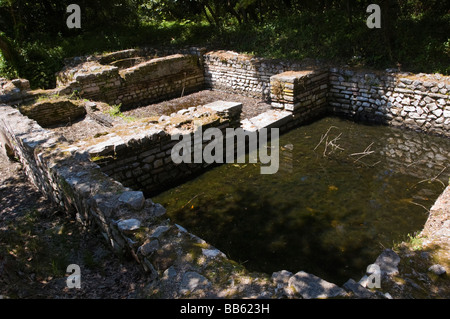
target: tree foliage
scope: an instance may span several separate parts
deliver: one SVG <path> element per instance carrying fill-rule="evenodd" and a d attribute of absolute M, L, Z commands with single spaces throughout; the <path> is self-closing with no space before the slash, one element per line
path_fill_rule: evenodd
<path fill-rule="evenodd" d="M 357 56 L 369 65 L 377 67 L 394 66 L 398 63 L 426 72 L 450 73 L 450 2 L 435 0 L 378 0 L 382 13 L 382 29 L 369 30 L 365 23 L 368 15 L 366 8 L 373 0 L 120 0 L 0 0 L 0 49 L 3 57 L 0 61 L 0 73 L 5 73 L 1 66 L 7 64 L 22 76 L 30 79 L 32 85 L 48 87 L 54 85 L 54 74 L 62 65 L 63 58 L 76 54 L 89 54 L 97 51 L 121 49 L 129 46 L 158 44 L 205 45 L 245 51 L 275 57 L 304 58 L 337 58 L 350 59 Z M 78 4 L 82 12 L 82 29 L 69 29 L 66 24 L 67 6 L 72 3 Z"/>

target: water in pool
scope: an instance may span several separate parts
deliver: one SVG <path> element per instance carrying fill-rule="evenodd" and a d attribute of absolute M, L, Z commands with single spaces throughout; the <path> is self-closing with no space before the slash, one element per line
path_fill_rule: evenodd
<path fill-rule="evenodd" d="M 341 285 L 350 278 L 359 280 L 368 265 L 372 263 L 384 248 L 388 248 L 421 230 L 427 218 L 429 209 L 449 182 L 450 170 L 445 168 L 450 156 L 450 139 L 436 137 L 388 127 L 357 124 L 346 120 L 330 117 L 288 132 L 280 137 L 280 169 L 276 175 L 261 175 L 258 164 L 225 164 L 210 170 L 193 180 L 153 197 L 153 201 L 165 205 L 171 219 L 224 252 L 229 258 L 241 263 L 249 270 L 270 273 L 284 269 L 295 273 L 300 269 Z"/>

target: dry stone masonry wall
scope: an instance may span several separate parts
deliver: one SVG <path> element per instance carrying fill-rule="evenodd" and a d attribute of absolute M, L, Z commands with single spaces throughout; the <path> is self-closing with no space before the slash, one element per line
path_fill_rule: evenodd
<path fill-rule="evenodd" d="M 41 126 L 46 127 L 58 124 L 68 124 L 84 116 L 86 112 L 84 105 L 84 101 L 61 98 L 61 99 L 56 98 L 54 99 L 48 99 L 24 105 L 19 106 L 20 112 L 28 117 L 37 121 Z"/>
<path fill-rule="evenodd" d="M 450 136 L 450 78 L 437 75 L 426 75 L 418 77 L 408 76 L 399 76 L 395 74 L 367 72 L 346 69 L 332 68 L 330 72 L 330 83 L 328 99 L 331 113 L 342 115 L 359 120 L 378 122 L 441 135 Z"/>
<path fill-rule="evenodd" d="M 202 65 L 197 56 L 179 54 L 166 57 L 152 59 L 124 69 L 111 65 L 103 65 L 96 61 L 89 61 L 64 71 L 58 75 L 58 93 L 69 95 L 74 93 L 83 98 L 105 102 L 111 104 L 122 105 L 124 109 L 147 104 L 169 98 L 178 97 L 185 94 L 197 91 L 204 87 L 204 78 Z"/>
<path fill-rule="evenodd" d="M 326 113 L 327 101 L 328 77 L 328 72 L 325 68 L 321 70 L 296 72 L 290 71 L 275 75 L 270 78 L 272 107 L 286 110 L 293 113 L 294 121 L 298 123 L 317 118 Z"/>
<path fill-rule="evenodd" d="M 310 110 L 313 98 L 321 104 L 327 104 L 326 114 L 334 114 L 358 120 L 375 122 L 407 128 L 450 137 L 450 78 L 439 75 L 413 75 L 406 73 L 395 73 L 332 67 L 320 68 L 316 65 L 263 59 L 248 56 L 228 51 L 216 51 L 204 54 L 205 80 L 210 88 L 261 98 L 265 100 L 271 100 L 274 107 L 299 113 Z M 311 71 L 325 73 L 318 88 L 310 87 L 302 94 L 298 84 L 302 74 L 293 75 L 299 71 L 309 75 Z M 298 93 L 294 93 L 290 91 L 293 87 Z M 320 88 L 319 95 L 315 92 Z"/>
<path fill-rule="evenodd" d="M 77 143 L 73 146 L 86 149 L 92 160 L 101 166 L 103 172 L 130 188 L 143 190 L 148 194 L 152 194 L 204 170 L 210 164 L 206 163 L 189 163 L 173 164 L 171 152 L 173 147 L 180 142 L 178 138 L 172 138 L 178 135 L 190 135 L 192 141 L 197 132 L 213 127 L 220 129 L 225 137 L 225 129 L 239 127 L 240 114 L 242 109 L 242 104 L 219 101 L 200 107 L 191 107 L 190 109 L 182 110 L 169 116 L 162 116 L 158 121 L 149 123 L 140 121 L 117 127 L 106 135 Z M 192 144 L 190 153 L 194 154 L 194 144 Z"/>
<path fill-rule="evenodd" d="M 268 100 L 270 99 L 270 77 L 274 75 L 288 71 L 303 71 L 308 67 L 310 67 L 310 63 L 306 63 L 285 61 L 278 61 L 253 57 L 229 51 L 215 51 L 206 53 L 203 57 L 205 70 L 205 81 L 208 86 L 218 90 L 228 91 L 253 97 Z"/>

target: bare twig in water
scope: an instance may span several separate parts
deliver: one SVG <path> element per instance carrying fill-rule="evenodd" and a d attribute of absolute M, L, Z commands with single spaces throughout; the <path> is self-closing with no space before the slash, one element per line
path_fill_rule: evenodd
<path fill-rule="evenodd" d="M 319 146 L 325 141 L 325 145 L 324 149 L 323 154 L 324 157 L 336 151 L 337 150 L 345 150 L 339 146 L 337 142 L 340 138 L 342 136 L 342 132 L 336 137 L 331 140 L 329 140 L 329 134 L 332 129 L 338 127 L 332 126 L 331 126 L 323 136 L 322 134 L 320 141 L 316 146 L 314 149 L 315 152 Z M 331 151 L 328 152 L 328 151 L 331 147 Z"/>
<path fill-rule="evenodd" d="M 437 179 L 447 168 L 448 167 L 444 167 L 435 177 L 430 180 L 434 182 L 436 179 L 437 181 Z"/>
<path fill-rule="evenodd" d="M 418 160 L 420 161 L 416 161 L 405 166 L 408 168 L 414 165 L 419 164 L 427 161 L 425 160 Z"/>
<path fill-rule="evenodd" d="M 342 148 L 337 144 L 336 143 L 340 138 L 342 135 L 342 133 L 337 136 L 337 137 L 332 140 L 328 142 L 328 136 L 325 145 L 325 149 L 323 155 L 326 156 L 327 156 L 327 153 L 326 152 L 329 147 L 330 146 L 331 146 L 331 150 L 328 154 L 329 155 L 336 151 L 337 150 L 345 150 Z"/>
<path fill-rule="evenodd" d="M 332 126 L 331 126 L 324 135 L 323 134 L 320 141 L 314 149 L 315 152 L 317 149 L 328 136 L 328 135 L 331 130 L 331 129 L 336 128 L 338 127 Z"/>
<path fill-rule="evenodd" d="M 196 198 L 199 196 L 204 194 L 205 193 L 200 193 L 196 195 L 187 202 L 181 209 L 182 209 L 184 208 Z"/>
<path fill-rule="evenodd" d="M 428 209 L 424 206 L 420 204 L 416 203 L 412 201 L 410 201 L 410 203 L 423 208 L 429 213 L 430 212 L 429 209 Z"/>
<path fill-rule="evenodd" d="M 374 143 L 373 141 L 363 152 L 359 153 L 350 154 L 350 156 L 361 156 L 355 160 L 354 163 L 358 162 L 359 161 L 363 158 L 376 152 L 370 150 Z"/>
<path fill-rule="evenodd" d="M 427 182 L 434 182 L 436 181 L 442 184 L 444 188 L 446 187 L 445 183 L 438 179 L 438 178 L 447 168 L 448 167 L 444 167 L 437 175 L 432 178 L 429 179 L 425 179 L 420 181 L 416 184 L 412 187 L 414 187 L 422 183 Z"/>

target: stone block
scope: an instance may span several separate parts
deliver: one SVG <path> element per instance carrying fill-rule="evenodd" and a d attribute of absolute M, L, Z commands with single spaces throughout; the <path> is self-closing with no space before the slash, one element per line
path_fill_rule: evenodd
<path fill-rule="evenodd" d="M 275 110 L 270 110 L 261 114 L 246 121 L 242 121 L 242 126 L 244 130 L 251 131 L 257 131 L 263 128 L 279 128 L 292 120 L 292 113 L 287 111 Z"/>
<path fill-rule="evenodd" d="M 390 249 L 386 249 L 379 255 L 375 262 L 375 264 L 379 266 L 381 271 L 382 275 L 394 275 L 398 274 L 398 266 L 400 262 L 400 258 L 394 251 Z"/>
<path fill-rule="evenodd" d="M 220 115 L 221 114 L 231 114 L 240 113 L 242 109 L 242 103 L 236 102 L 217 101 L 204 105 L 205 108 L 208 108 L 216 112 Z"/>
<path fill-rule="evenodd" d="M 344 297 L 348 295 L 343 289 L 332 283 L 326 281 L 314 275 L 301 271 L 290 278 L 288 283 L 290 287 L 294 288 L 295 292 L 305 299 L 324 299 L 329 298 Z"/>
<path fill-rule="evenodd" d="M 119 202 L 126 204 L 129 207 L 135 210 L 139 210 L 142 209 L 145 203 L 145 199 L 144 194 L 140 191 L 128 191 L 123 193 L 118 197 Z"/>
<path fill-rule="evenodd" d="M 293 112 L 301 108 L 312 108 L 317 105 L 316 101 L 319 100 L 322 105 L 324 97 L 326 101 L 328 85 L 324 83 L 328 78 L 328 72 L 307 70 L 309 71 L 289 71 L 275 75 L 270 78 L 272 107 L 277 108 L 283 107 L 285 110 Z M 341 93 L 338 90 L 334 95 Z M 344 89 L 347 87 L 341 87 Z"/>
<path fill-rule="evenodd" d="M 127 220 L 122 220 L 117 223 L 118 229 L 125 232 L 129 232 L 137 230 L 141 227 L 141 223 L 139 220 L 135 219 L 129 219 Z"/>

